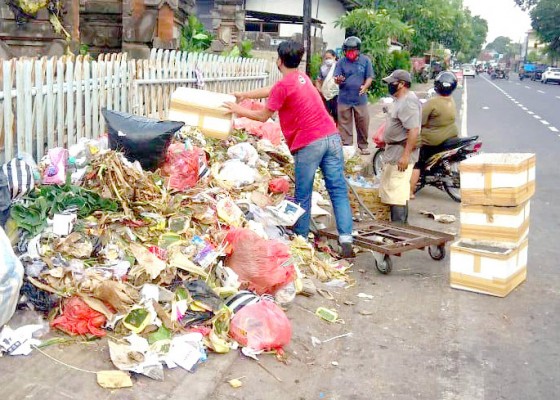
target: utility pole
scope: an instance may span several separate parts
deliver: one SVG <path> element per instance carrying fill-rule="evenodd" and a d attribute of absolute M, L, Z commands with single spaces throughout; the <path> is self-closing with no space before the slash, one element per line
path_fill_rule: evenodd
<path fill-rule="evenodd" d="M 311 51 L 311 26 L 312 4 L 312 0 L 304 0 L 303 5 L 303 41 L 304 47 L 306 54 L 306 74 L 310 76 L 310 72 Z"/>

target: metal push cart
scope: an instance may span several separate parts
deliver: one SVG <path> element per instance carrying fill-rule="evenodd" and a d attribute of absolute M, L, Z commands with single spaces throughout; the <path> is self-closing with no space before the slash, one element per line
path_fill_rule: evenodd
<path fill-rule="evenodd" d="M 352 186 L 348 185 L 360 204 L 360 211 L 358 215 L 362 220 L 354 225 L 354 244 L 359 247 L 373 251 L 377 270 L 383 274 L 389 274 L 392 270 L 392 263 L 391 256 L 400 256 L 404 253 L 411 250 L 423 250 L 428 247 L 428 252 L 433 260 L 443 260 L 446 255 L 445 244 L 455 239 L 453 235 L 448 234 L 408 225 L 399 225 L 375 220 L 375 216 L 367 207 Z M 339 239 L 337 229 L 316 229 L 317 225 L 313 222 L 313 227 L 318 235 L 333 240 Z"/>

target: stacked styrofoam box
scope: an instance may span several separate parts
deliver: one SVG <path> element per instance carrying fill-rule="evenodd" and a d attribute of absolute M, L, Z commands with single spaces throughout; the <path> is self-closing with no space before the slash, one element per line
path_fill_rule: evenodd
<path fill-rule="evenodd" d="M 504 297 L 526 279 L 528 236 L 529 229 L 530 199 L 535 191 L 535 154 L 494 154 L 488 153 L 476 156 L 462 162 L 460 167 L 462 204 L 461 211 L 461 238 L 451 246 L 451 287 Z"/>

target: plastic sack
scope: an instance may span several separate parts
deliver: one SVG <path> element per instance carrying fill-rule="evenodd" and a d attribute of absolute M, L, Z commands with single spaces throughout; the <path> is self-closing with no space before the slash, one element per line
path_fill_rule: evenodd
<path fill-rule="evenodd" d="M 386 125 L 385 121 L 376 131 L 373 139 L 376 146 L 376 147 L 381 148 L 385 148 L 384 135 Z"/>
<path fill-rule="evenodd" d="M 248 284 L 248 289 L 260 294 L 275 294 L 277 290 L 295 279 L 295 271 L 289 248 L 286 244 L 273 240 L 262 239 L 258 234 L 248 229 L 232 229 L 226 237 L 226 241 L 230 244 L 232 249 L 231 253 L 227 258 L 225 264 L 238 274 L 240 282 Z"/>
<path fill-rule="evenodd" d="M 62 185 L 66 183 L 66 168 L 68 157 L 68 151 L 63 148 L 55 148 L 48 151 L 49 164 L 46 168 L 43 173 L 43 178 L 42 183 L 46 185 Z"/>
<path fill-rule="evenodd" d="M 22 284 L 24 269 L 21 263 L 14 253 L 10 241 L 0 226 L 0 253 L 1 257 L 0 262 L 0 327 L 8 322 L 13 315 L 18 302 L 20 289 Z"/>
<path fill-rule="evenodd" d="M 184 126 L 184 122 L 165 121 L 161 121 L 140 116 L 103 109 L 102 112 L 108 126 L 109 136 L 109 143 L 110 149 L 122 151 L 131 162 L 139 161 L 144 170 L 154 171 L 164 162 L 166 153 L 174 134 Z"/>
<path fill-rule="evenodd" d="M 279 193 L 284 194 L 288 193 L 290 189 L 290 185 L 287 179 L 283 178 L 274 178 L 276 179 L 272 179 L 269 183 L 269 188 L 270 192 L 275 193 Z"/>
<path fill-rule="evenodd" d="M 248 166 L 240 160 L 228 160 L 222 164 L 217 174 L 216 178 L 220 180 L 228 182 L 237 188 L 253 184 L 256 181 L 258 174 L 257 170 Z"/>
<path fill-rule="evenodd" d="M 165 163 L 162 168 L 163 174 L 169 176 L 169 186 L 174 189 L 181 191 L 194 187 L 198 181 L 201 155 L 203 151 L 196 147 L 191 150 L 186 150 L 183 144 L 179 143 L 173 143 L 168 149 Z"/>
<path fill-rule="evenodd" d="M 268 139 L 273 145 L 277 146 L 281 143 L 283 136 L 281 129 L 280 124 L 276 122 L 268 121 L 263 123 L 263 122 L 252 120 L 248 118 L 242 117 L 234 120 L 234 129 L 244 129 L 251 134 L 256 136 L 262 139 Z"/>
<path fill-rule="evenodd" d="M 10 192 L 7 178 L 0 169 L 0 227 L 4 227 L 9 217 L 9 212 L 11 204 L 11 194 Z"/>
<path fill-rule="evenodd" d="M 291 323 L 282 309 L 273 302 L 265 299 L 262 301 L 245 306 L 235 314 L 230 324 L 230 336 L 242 346 L 257 350 L 280 350 L 290 342 L 292 335 Z"/>
<path fill-rule="evenodd" d="M 35 186 L 34 170 L 36 167 L 36 163 L 30 164 L 23 160 L 15 158 L 2 166 L 0 170 L 0 174 L 3 173 L 6 177 L 11 199 L 16 200 L 21 198 L 33 190 Z"/>
<path fill-rule="evenodd" d="M 89 307 L 80 297 L 74 296 L 65 302 L 63 306 L 63 311 L 61 315 L 54 319 L 51 323 L 51 327 L 61 330 L 70 335 L 82 335 L 89 334 L 100 337 L 106 336 L 106 332 L 101 328 L 106 322 L 106 317 L 101 313 Z"/>
<path fill-rule="evenodd" d="M 259 155 L 256 149 L 249 143 L 239 143 L 229 148 L 227 152 L 229 158 L 242 161 L 251 167 L 255 167 L 259 159 Z"/>

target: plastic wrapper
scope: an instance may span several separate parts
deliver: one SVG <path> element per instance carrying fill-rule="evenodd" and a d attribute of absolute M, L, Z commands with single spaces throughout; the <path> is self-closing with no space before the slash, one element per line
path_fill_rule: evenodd
<path fill-rule="evenodd" d="M 48 154 L 49 164 L 45 169 L 43 173 L 43 178 L 42 183 L 48 185 L 62 185 L 66 183 L 66 166 L 68 158 L 68 151 L 63 148 L 56 148 L 48 150 Z"/>
<path fill-rule="evenodd" d="M 107 318 L 101 313 L 92 309 L 79 297 L 75 296 L 66 301 L 64 305 L 62 314 L 56 318 L 51 322 L 51 326 L 61 330 L 71 335 L 84 335 L 89 334 L 100 337 L 106 336 L 106 332 L 101 328 L 106 322 Z"/>
<path fill-rule="evenodd" d="M 226 265 L 238 274 L 241 282 L 247 284 L 248 288 L 259 294 L 274 294 L 280 288 L 293 281 L 295 276 L 295 271 L 288 246 L 278 241 L 261 239 L 255 232 L 248 229 L 234 229 L 227 234 L 226 241 L 232 246 L 232 251 L 226 260 Z"/>
<path fill-rule="evenodd" d="M 35 186 L 35 175 L 37 167 L 33 159 L 27 154 L 23 154 L 21 159 L 19 158 L 15 158 L 3 165 L 0 169 L 0 174 L 5 175 L 8 190 L 12 200 L 18 200 L 33 190 Z M 0 212 L 2 208 L 2 201 L 0 198 Z M 0 182 L 0 191 L 2 185 Z M 25 161 L 29 159 L 29 162 Z"/>
<path fill-rule="evenodd" d="M 169 186 L 176 190 L 182 191 L 194 187 L 198 181 L 199 177 L 199 170 L 201 166 L 201 159 L 205 153 L 200 149 L 195 147 L 191 150 L 187 150 L 183 144 L 179 143 L 173 143 L 168 149 L 165 163 L 161 171 L 169 177 Z"/>
<path fill-rule="evenodd" d="M 256 149 L 249 143 L 239 143 L 229 148 L 227 152 L 228 156 L 232 159 L 240 160 L 251 167 L 255 167 L 259 159 L 259 155 Z"/>
<path fill-rule="evenodd" d="M 230 325 L 230 336 L 241 345 L 256 350 L 280 350 L 290 342 L 292 334 L 291 323 L 282 309 L 273 302 L 268 300 L 263 300 L 254 304 L 247 305 L 237 312 L 233 318 Z"/>
<path fill-rule="evenodd" d="M 165 155 L 170 144 L 174 134 L 180 130 L 185 124 L 181 122 L 167 121 L 161 121 L 140 116 L 103 109 L 102 112 L 108 125 L 109 137 L 109 145 L 112 150 L 117 150 L 122 151 L 131 162 L 138 161 L 144 170 L 154 171 L 162 164 L 165 159 Z"/>
<path fill-rule="evenodd" d="M 10 242 L 3 229 L 0 226 L 0 260 L 1 264 L 0 271 L 0 326 L 6 324 L 11 318 L 15 310 L 18 300 L 24 272 L 24 269 L 20 261 L 14 253 Z"/>

